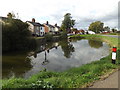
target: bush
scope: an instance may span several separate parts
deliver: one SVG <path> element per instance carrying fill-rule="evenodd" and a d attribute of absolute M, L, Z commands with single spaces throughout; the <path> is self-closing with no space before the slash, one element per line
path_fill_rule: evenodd
<path fill-rule="evenodd" d="M 52 41 L 53 37 L 52 34 L 48 33 L 46 35 L 45 33 L 45 37 L 44 35 L 46 41 Z"/>
<path fill-rule="evenodd" d="M 62 32 L 60 36 L 61 39 L 63 39 L 67 38 L 67 33 L 66 32 Z"/>

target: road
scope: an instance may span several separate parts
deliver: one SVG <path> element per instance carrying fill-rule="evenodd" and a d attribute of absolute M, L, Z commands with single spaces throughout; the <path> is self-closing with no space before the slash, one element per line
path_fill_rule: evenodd
<path fill-rule="evenodd" d="M 118 88 L 119 86 L 119 90 L 120 90 L 120 70 L 119 70 L 115 72 L 114 73 L 104 80 L 101 80 L 94 83 L 93 86 L 89 87 L 92 88 Z"/>
<path fill-rule="evenodd" d="M 116 38 L 120 38 L 120 36 L 116 35 L 101 35 L 103 36 L 107 36 Z"/>

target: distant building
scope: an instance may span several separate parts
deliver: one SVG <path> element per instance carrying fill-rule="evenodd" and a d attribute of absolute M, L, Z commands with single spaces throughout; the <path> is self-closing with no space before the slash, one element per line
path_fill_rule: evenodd
<path fill-rule="evenodd" d="M 82 29 L 77 31 L 79 31 L 79 34 L 85 34 L 85 30 Z"/>

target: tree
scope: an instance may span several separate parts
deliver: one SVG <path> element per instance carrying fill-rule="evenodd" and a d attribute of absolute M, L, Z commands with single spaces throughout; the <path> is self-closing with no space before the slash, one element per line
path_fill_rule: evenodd
<path fill-rule="evenodd" d="M 7 14 L 7 17 L 13 19 L 11 18 L 15 18 L 15 14 L 10 12 Z"/>
<path fill-rule="evenodd" d="M 104 31 L 106 31 L 110 32 L 110 29 L 107 25 L 105 28 L 104 26 Z"/>
<path fill-rule="evenodd" d="M 69 42 L 68 43 L 67 39 L 65 39 L 61 41 L 60 40 L 59 45 L 60 45 L 63 52 L 64 52 L 64 56 L 67 58 L 70 58 L 72 54 L 75 50 L 74 46 Z"/>
<path fill-rule="evenodd" d="M 103 30 L 104 23 L 103 23 L 100 21 L 95 21 L 97 22 L 92 22 L 89 27 L 89 30 L 96 32 L 94 33 L 99 33 L 103 31 L 104 29 Z"/>
<path fill-rule="evenodd" d="M 64 20 L 62 22 L 61 29 L 66 32 L 69 33 L 67 32 L 71 32 L 71 27 L 72 29 L 75 24 L 75 20 L 73 20 L 70 13 L 66 13 L 64 16 Z"/>
<path fill-rule="evenodd" d="M 118 30 L 114 28 L 113 27 L 112 32 L 116 32 Z"/>
<path fill-rule="evenodd" d="M 31 34 L 29 30 L 28 29 L 28 24 L 21 21 L 22 20 L 14 19 L 7 19 L 3 25 L 2 23 L 2 42 L 3 46 L 2 48 L 3 52 L 15 51 L 22 50 L 26 50 L 31 48 L 31 50 L 33 46 L 33 49 L 36 45 L 36 41 L 35 40 L 31 38 Z"/>
<path fill-rule="evenodd" d="M 94 48 L 99 48 L 103 46 L 103 43 L 101 41 L 89 40 L 88 41 L 89 45 Z"/>
<path fill-rule="evenodd" d="M 73 28 L 72 31 L 78 31 L 77 28 Z"/>
<path fill-rule="evenodd" d="M 76 29 L 78 28 L 72 28 L 71 31 L 75 33 L 73 34 L 76 34 L 80 32 Z"/>

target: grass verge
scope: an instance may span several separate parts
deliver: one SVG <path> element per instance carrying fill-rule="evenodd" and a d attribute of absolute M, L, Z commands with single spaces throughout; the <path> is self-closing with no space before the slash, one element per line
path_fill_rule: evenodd
<path fill-rule="evenodd" d="M 118 60 L 120 60 L 120 55 L 117 56 L 117 62 L 116 64 L 112 64 L 111 61 L 111 52 L 110 55 L 99 60 L 100 61 L 95 61 L 89 64 L 86 64 L 82 66 L 77 68 L 73 68 L 69 70 L 62 72 L 58 72 L 42 71 L 37 74 L 34 75 L 29 78 L 30 79 L 16 78 L 6 79 L 2 80 L 2 87 L 3 89 L 10 88 L 77 88 L 86 87 L 91 83 L 95 81 L 100 79 L 102 75 L 104 75 L 109 72 L 110 72 L 114 69 L 116 69 L 120 66 L 118 66 L 120 63 Z M 119 48 L 118 46 L 118 43 L 117 38 L 113 38 L 104 36 L 96 35 L 84 35 L 78 36 L 80 35 L 70 36 L 72 37 L 83 37 L 87 39 L 91 39 L 104 41 L 108 43 L 112 48 L 112 46 L 116 46 L 118 49 L 117 53 L 120 53 L 120 46 Z"/>

